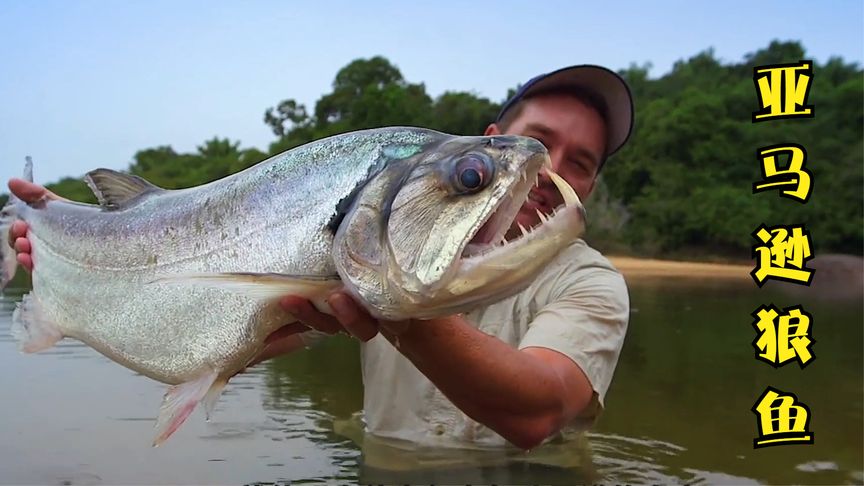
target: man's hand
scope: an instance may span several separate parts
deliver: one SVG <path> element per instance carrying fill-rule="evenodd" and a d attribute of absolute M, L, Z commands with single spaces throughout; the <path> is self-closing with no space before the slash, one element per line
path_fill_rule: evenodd
<path fill-rule="evenodd" d="M 292 352 L 304 346 L 299 334 L 312 329 L 328 334 L 346 333 L 364 342 L 376 336 L 384 323 L 378 321 L 354 301 L 350 295 L 344 292 L 338 291 L 330 295 L 328 302 L 336 315 L 331 315 L 318 311 L 307 298 L 296 296 L 287 296 L 281 299 L 279 303 L 282 308 L 296 318 L 297 322 L 286 325 L 267 337 L 265 350 L 250 364 L 254 365 L 269 359 Z"/>
<path fill-rule="evenodd" d="M 379 332 L 381 323 L 355 302 L 351 296 L 345 292 L 337 291 L 329 295 L 328 302 L 334 313 L 332 316 L 319 311 L 305 298 L 294 296 L 284 297 L 280 302 L 281 307 L 294 316 L 302 323 L 309 327 L 328 334 L 336 334 L 344 331 L 350 335 L 364 342 L 374 338 Z"/>
<path fill-rule="evenodd" d="M 33 263 L 31 255 L 32 248 L 30 242 L 27 238 L 28 225 L 23 221 L 18 220 L 13 223 L 10 232 L 10 245 L 16 250 L 18 263 L 28 271 L 32 272 L 33 267 Z M 58 200 L 63 199 L 48 190 L 43 186 L 18 178 L 11 178 L 8 184 L 11 193 L 20 199 L 28 203 L 32 203 L 44 198 Z"/>

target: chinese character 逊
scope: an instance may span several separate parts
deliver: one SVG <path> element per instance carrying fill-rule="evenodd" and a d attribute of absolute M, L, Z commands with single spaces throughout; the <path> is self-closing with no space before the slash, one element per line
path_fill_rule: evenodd
<path fill-rule="evenodd" d="M 754 448 L 773 446 L 787 444 L 814 444 L 814 434 L 808 430 L 810 419 L 810 410 L 806 405 L 800 402 L 794 394 L 782 392 L 769 386 L 751 410 L 758 416 L 758 438 L 754 439 Z"/>
<path fill-rule="evenodd" d="M 753 113 L 752 118 L 753 123 L 772 119 L 793 118 L 809 118 L 814 116 L 814 106 L 805 104 L 810 91 L 813 74 L 811 61 L 802 61 L 797 64 L 783 64 L 758 67 L 754 68 L 754 74 L 753 78 L 757 88 L 760 110 Z"/>
<path fill-rule="evenodd" d="M 797 358 L 802 369 L 815 358 L 810 349 L 814 341 L 811 336 L 811 330 L 812 316 L 804 311 L 801 306 L 796 306 L 785 309 L 783 315 L 774 305 L 761 307 L 751 315 L 758 319 L 752 324 L 760 334 L 753 344 L 757 351 L 756 357 L 777 367 Z"/>
<path fill-rule="evenodd" d="M 779 226 L 768 228 L 762 225 L 752 235 L 763 243 L 755 245 L 753 249 L 754 256 L 758 257 L 757 267 L 750 274 L 761 288 L 767 278 L 771 277 L 781 280 L 805 284 L 809 286 L 815 270 L 805 268 L 805 263 L 812 258 L 810 234 L 805 231 L 803 226 Z"/>
<path fill-rule="evenodd" d="M 799 200 L 806 203 L 810 196 L 811 190 L 811 173 L 803 168 L 806 158 L 806 152 L 803 146 L 796 144 L 787 144 L 766 147 L 758 151 L 758 156 L 761 161 L 761 166 L 763 177 L 762 183 L 753 183 L 753 193 L 764 191 L 783 186 L 794 186 L 794 189 L 784 188 L 781 192 L 781 196 Z M 782 154 L 788 154 L 789 158 L 788 166 L 784 169 L 778 168 L 777 157 Z"/>

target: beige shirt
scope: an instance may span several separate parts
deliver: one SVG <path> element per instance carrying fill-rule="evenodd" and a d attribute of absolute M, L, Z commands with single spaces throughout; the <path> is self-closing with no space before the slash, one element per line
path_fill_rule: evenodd
<path fill-rule="evenodd" d="M 623 276 L 598 252 L 579 240 L 561 253 L 527 289 L 513 297 L 464 315 L 482 331 L 520 349 L 539 346 L 557 351 L 571 358 L 586 374 L 595 390 L 589 414 L 570 423 L 564 432 L 589 428 L 602 410 L 624 340 L 629 320 L 629 296 Z M 362 372 L 365 392 L 363 417 L 367 434 L 423 446 L 437 447 L 482 448 L 507 446 L 507 442 L 495 432 L 469 418 L 456 407 L 422 374 L 380 334 L 362 346 Z M 447 360 L 447 350 L 442 349 L 440 359 Z"/>

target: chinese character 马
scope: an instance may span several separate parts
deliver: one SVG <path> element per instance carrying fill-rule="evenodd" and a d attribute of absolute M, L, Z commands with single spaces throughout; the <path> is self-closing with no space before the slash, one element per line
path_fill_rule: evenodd
<path fill-rule="evenodd" d="M 773 446 L 787 444 L 812 444 L 814 440 L 814 434 L 808 430 L 810 419 L 810 410 L 806 405 L 800 402 L 794 394 L 783 392 L 772 387 L 768 387 L 751 410 L 759 417 L 757 422 L 759 435 L 754 441 L 754 448 Z"/>
<path fill-rule="evenodd" d="M 753 193 L 764 191 L 785 186 L 781 192 L 781 196 L 800 201 L 806 203 L 810 196 L 811 190 L 811 173 L 803 168 L 806 158 L 806 152 L 803 146 L 796 144 L 767 146 L 758 151 L 763 177 L 762 183 L 753 183 Z M 785 169 L 778 168 L 777 155 L 788 154 L 789 161 Z M 794 189 L 787 188 L 794 185 Z"/>

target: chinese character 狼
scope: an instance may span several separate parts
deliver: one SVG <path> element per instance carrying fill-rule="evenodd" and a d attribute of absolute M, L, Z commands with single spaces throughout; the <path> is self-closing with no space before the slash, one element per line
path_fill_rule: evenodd
<path fill-rule="evenodd" d="M 752 324 L 761 335 L 753 343 L 757 352 L 756 357 L 771 364 L 776 367 L 797 358 L 802 369 L 815 358 L 809 348 L 814 342 L 811 335 L 812 316 L 804 311 L 800 305 L 784 309 L 785 313 L 781 313 L 774 305 L 761 307 L 752 314 L 758 320 Z"/>

